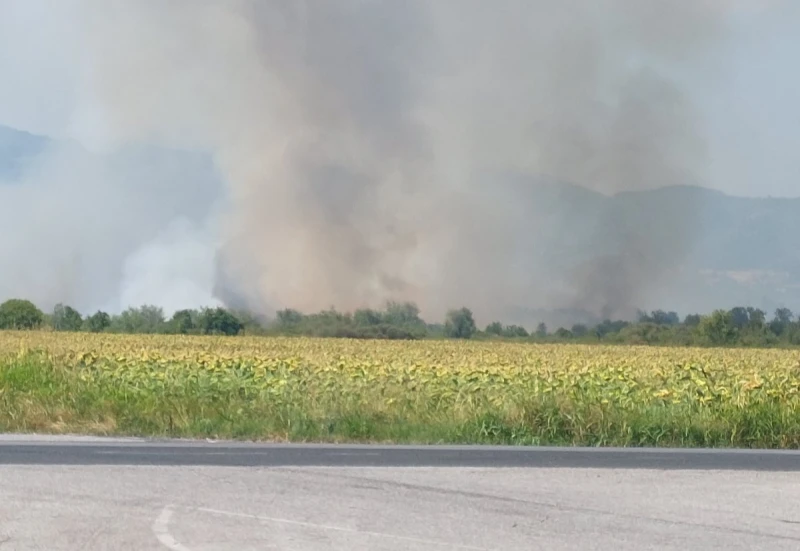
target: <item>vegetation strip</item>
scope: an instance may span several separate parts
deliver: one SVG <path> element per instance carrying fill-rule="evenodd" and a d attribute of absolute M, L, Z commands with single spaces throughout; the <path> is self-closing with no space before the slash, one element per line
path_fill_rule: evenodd
<path fill-rule="evenodd" d="M 750 307 L 735 307 L 728 311 L 718 310 L 707 315 L 689 314 L 681 321 L 677 313 L 664 311 L 640 312 L 636 321 L 596 319 L 591 323 L 574 323 L 569 330 L 561 326 L 553 332 L 542 322 L 531 332 L 519 325 L 505 325 L 498 321 L 491 322 L 482 331 L 477 327 L 472 311 L 465 307 L 449 310 L 443 323 L 432 323 L 421 319 L 419 308 L 413 303 L 388 302 L 383 310 L 361 309 L 351 312 L 340 312 L 333 309 L 308 315 L 291 309 L 279 310 L 272 320 L 244 311 L 231 311 L 221 307 L 177 310 L 168 320 L 161 308 L 150 305 L 129 308 L 114 316 L 100 310 L 86 317 L 69 305 L 57 304 L 49 315 L 28 300 L 11 299 L 0 305 L 0 330 L 20 330 L 37 329 L 71 332 L 142 334 L 166 334 L 292 336 L 397 340 L 441 339 L 526 341 L 539 343 L 558 342 L 700 346 L 789 347 L 800 345 L 800 321 L 789 308 L 777 308 L 771 321 L 763 310 Z M 569 317 L 587 317 L 587 312 L 568 312 Z"/>
<path fill-rule="evenodd" d="M 566 444 L 578 445 L 800 448 L 800 352 L 785 350 L 750 350 L 488 343 L 459 341 L 372 341 L 340 339 L 102 335 L 41 332 L 4 332 L 0 334 L 0 431 L 76 432 L 105 434 L 327 441 L 426 443 Z"/>

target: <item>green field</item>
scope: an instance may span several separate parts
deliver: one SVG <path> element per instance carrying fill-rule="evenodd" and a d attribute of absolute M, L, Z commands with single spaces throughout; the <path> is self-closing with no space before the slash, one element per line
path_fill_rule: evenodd
<path fill-rule="evenodd" d="M 272 338 L 93 335 L 81 333 L 0 332 L 0 431 L 261 439 L 265 440 L 655 446 L 800 448 L 800 352 L 783 350 L 748 350 L 485 343 L 446 341 L 415 342 Z"/>

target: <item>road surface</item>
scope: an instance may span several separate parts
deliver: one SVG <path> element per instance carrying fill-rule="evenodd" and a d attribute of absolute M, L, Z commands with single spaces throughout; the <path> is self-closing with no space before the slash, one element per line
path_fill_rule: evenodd
<path fill-rule="evenodd" d="M 516 448 L 276 445 L 0 436 L 0 550 L 64 550 L 85 549 L 202 551 L 219 550 L 473 550 L 700 549 L 800 549 L 800 453 L 778 452 Z"/>
<path fill-rule="evenodd" d="M 526 447 L 494 446 L 407 446 L 284 444 L 135 439 L 117 439 L 12 435 L 0 435 L 0 465 L 42 465 L 193 466 L 242 467 L 415 467 L 566 468 L 693 470 L 700 469 L 800 472 L 800 452 L 790 451 L 604 448 Z"/>

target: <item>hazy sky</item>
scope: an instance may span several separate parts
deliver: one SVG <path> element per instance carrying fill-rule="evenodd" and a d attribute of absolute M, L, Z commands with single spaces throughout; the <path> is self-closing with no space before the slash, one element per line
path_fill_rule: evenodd
<path fill-rule="evenodd" d="M 695 79 L 690 75 L 686 77 L 686 88 L 694 91 L 693 99 L 701 108 L 699 114 L 709 126 L 707 181 L 697 183 L 738 195 L 757 196 L 800 196 L 800 154 L 800 73 L 796 70 L 800 49 L 800 2 L 789 0 L 738 1 L 741 9 L 732 12 L 734 32 L 708 55 L 706 67 L 715 73 L 712 79 Z M 3 84 L 0 88 L 0 124 L 46 134 L 81 136 L 93 126 L 93 113 L 84 109 L 77 111 L 74 99 L 86 91 L 80 90 L 82 65 L 75 35 L 79 30 L 70 26 L 70 0 L 0 0 L 0 72 Z M 721 1 L 720 5 L 736 4 L 735 0 Z"/>
<path fill-rule="evenodd" d="M 722 86 L 701 95 L 714 131 L 711 135 L 712 160 L 718 159 L 711 173 L 713 180 L 707 184 L 733 194 L 753 196 L 800 196 L 800 84 L 800 72 L 792 69 L 800 55 L 800 1 L 761 2 L 753 1 L 753 5 L 764 4 L 765 8 L 741 13 L 737 19 L 735 40 L 718 54 L 726 76 Z"/>

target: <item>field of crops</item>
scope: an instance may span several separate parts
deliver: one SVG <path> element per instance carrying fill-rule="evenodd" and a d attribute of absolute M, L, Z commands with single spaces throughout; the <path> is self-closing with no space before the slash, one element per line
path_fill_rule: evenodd
<path fill-rule="evenodd" d="M 409 342 L 328 340 L 297 338 L 234 338 L 32 333 L 0 333 L 0 430 L 196 436 L 327 441 L 464 442 L 543 444 L 800 447 L 800 352 L 775 350 L 733 350 L 457 342 L 451 341 Z"/>

